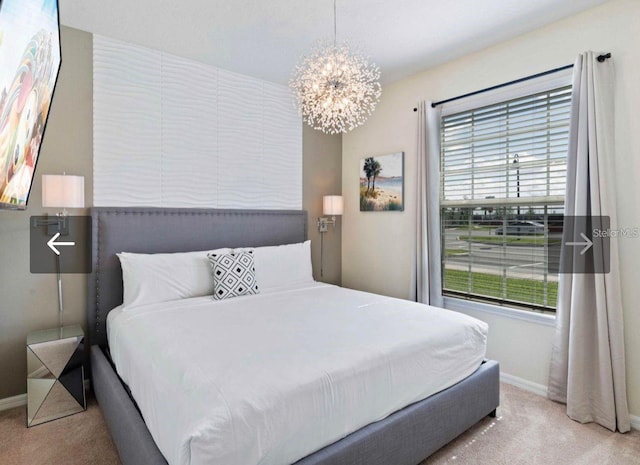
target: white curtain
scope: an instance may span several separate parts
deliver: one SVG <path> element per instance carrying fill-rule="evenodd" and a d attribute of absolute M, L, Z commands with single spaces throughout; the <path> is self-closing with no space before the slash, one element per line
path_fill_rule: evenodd
<path fill-rule="evenodd" d="M 417 206 L 415 271 L 415 299 L 419 302 L 439 307 L 443 307 L 442 292 L 439 203 L 439 170 L 440 148 L 440 107 L 432 108 L 431 102 L 419 102 L 418 110 L 417 167 Z"/>
<path fill-rule="evenodd" d="M 626 392 L 623 317 L 619 277 L 619 260 L 616 239 L 610 239 L 610 273 L 560 274 L 556 330 L 552 355 L 548 393 L 549 398 L 567 404 L 567 415 L 578 422 L 596 422 L 613 431 L 629 432 L 630 424 Z M 587 52 L 579 55 L 574 65 L 572 106 L 568 158 L 565 216 L 610 216 L 612 229 L 617 228 L 613 164 L 614 159 L 613 64 L 611 59 L 599 63 L 595 52 Z M 573 248 L 563 245 L 562 260 L 575 260 Z M 577 239 L 564 236 L 563 244 Z M 594 261 L 601 259 L 593 252 Z"/>

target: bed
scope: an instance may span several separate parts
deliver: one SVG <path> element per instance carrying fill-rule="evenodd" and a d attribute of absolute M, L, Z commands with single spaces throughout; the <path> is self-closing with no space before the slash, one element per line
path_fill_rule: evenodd
<path fill-rule="evenodd" d="M 307 222 L 306 211 L 201 210 L 187 209 L 115 208 L 94 208 L 92 212 L 93 222 L 93 273 L 90 281 L 88 315 L 91 350 L 92 385 L 123 463 L 127 464 L 167 464 L 166 459 L 156 444 L 150 430 L 158 437 L 157 425 L 167 421 L 154 421 L 148 401 L 141 395 L 131 397 L 127 385 L 116 374 L 107 342 L 107 321 L 110 311 L 122 304 L 122 280 L 119 262 L 115 254 L 124 250 L 141 253 L 183 252 L 214 249 L 220 247 L 255 247 L 297 243 L 306 240 Z M 249 454 L 261 463 L 336 464 L 416 464 L 487 415 L 494 414 L 499 402 L 498 367 L 497 362 L 486 360 L 477 367 L 466 367 L 456 375 L 462 379 L 448 388 L 430 387 L 436 393 L 423 400 L 411 400 L 422 387 L 418 386 L 391 412 L 383 412 L 388 406 L 382 406 L 375 421 L 345 426 L 353 429 L 303 456 L 292 455 L 290 461 L 278 462 L 278 458 Z M 355 305 L 371 305 L 372 294 L 358 293 L 316 283 L 292 290 L 287 297 L 265 293 L 262 305 L 273 299 L 293 303 L 312 292 L 318 303 L 336 293 L 349 292 L 352 299 L 366 299 Z M 191 313 L 211 316 L 208 299 L 202 298 L 184 301 Z M 121 355 L 122 349 L 118 347 L 113 358 L 120 359 L 119 369 L 130 382 L 137 366 L 123 368 L 129 358 Z M 141 306 L 140 314 L 122 326 L 149 325 L 148 310 Z M 272 319 L 277 320 L 284 311 L 291 323 L 292 307 L 284 308 L 280 305 L 275 307 Z M 144 388 L 144 377 L 131 384 L 133 390 L 153 390 L 153 386 Z M 170 340 L 159 337 L 149 343 L 168 348 Z M 175 450 L 163 444 L 162 448 L 175 464 Z M 263 314 L 253 313 L 249 305 L 245 317 L 248 322 Z M 340 421 L 354 419 L 358 414 L 348 411 Z M 133 336 L 122 333 L 132 347 L 137 346 Z M 233 463 L 244 463 L 246 456 L 238 455 Z M 295 334 L 294 327 L 282 329 L 288 334 Z M 311 411 L 301 404 L 299 409 L 302 413 Z M 166 304 L 162 311 L 176 311 Z M 295 444 L 305 442 L 292 435 Z M 197 358 L 197 351 L 184 357 Z M 256 332 L 252 338 L 260 339 L 262 333 Z M 318 370 L 324 370 L 322 362 L 318 360 Z M 146 414 L 146 425 L 138 407 Z M 173 400 L 179 388 L 169 394 Z M 211 440 L 204 440 L 199 446 L 210 444 Z M 376 398 L 387 398 L 383 391 Z M 300 340 L 293 339 L 292 344 L 300 344 Z M 250 440 L 243 448 L 250 449 Z M 132 398 L 140 400 L 139 407 Z M 423 384 L 430 384 L 426 376 Z M 140 348 L 146 347 L 141 339 Z M 236 400 L 241 406 L 242 398 Z M 233 315 L 242 315 L 236 310 Z M 185 318 L 179 315 L 170 318 Z"/>

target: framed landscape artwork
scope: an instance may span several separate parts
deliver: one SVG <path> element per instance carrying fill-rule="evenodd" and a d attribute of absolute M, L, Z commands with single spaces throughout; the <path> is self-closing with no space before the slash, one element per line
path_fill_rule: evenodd
<path fill-rule="evenodd" d="M 360 211 L 404 211 L 404 152 L 398 152 L 391 154 L 373 157 L 367 157 L 360 160 Z"/>

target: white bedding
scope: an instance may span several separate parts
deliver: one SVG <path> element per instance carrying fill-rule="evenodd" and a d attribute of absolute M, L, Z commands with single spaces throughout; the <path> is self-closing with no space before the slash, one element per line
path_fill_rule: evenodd
<path fill-rule="evenodd" d="M 121 309 L 109 313 L 109 345 L 118 373 L 129 386 L 153 437 L 169 464 L 267 465 L 292 463 L 366 425 L 444 389 L 472 374 L 485 356 L 487 324 L 462 314 L 397 299 L 317 283 L 293 289 L 219 301 L 201 297 Z"/>

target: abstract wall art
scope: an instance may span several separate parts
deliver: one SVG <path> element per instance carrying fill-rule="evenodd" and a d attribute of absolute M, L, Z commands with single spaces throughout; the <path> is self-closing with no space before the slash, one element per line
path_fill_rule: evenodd
<path fill-rule="evenodd" d="M 61 62 L 58 0 L 0 0 L 0 208 L 19 209 L 26 208 Z"/>

